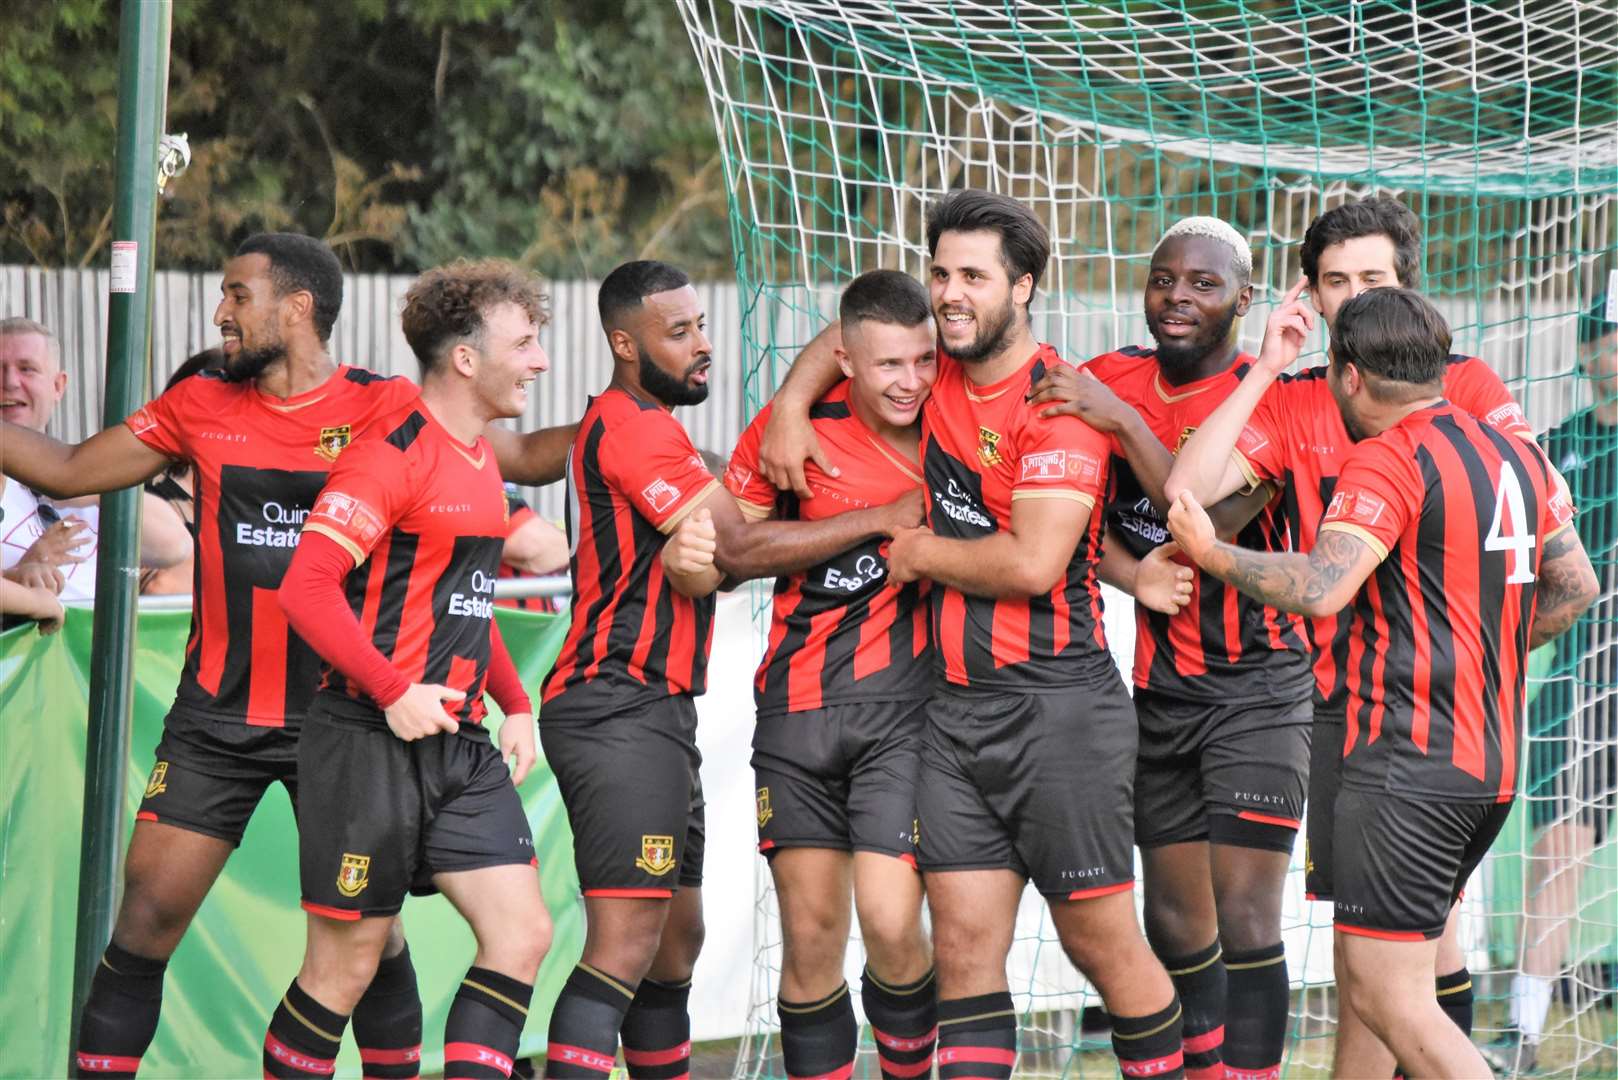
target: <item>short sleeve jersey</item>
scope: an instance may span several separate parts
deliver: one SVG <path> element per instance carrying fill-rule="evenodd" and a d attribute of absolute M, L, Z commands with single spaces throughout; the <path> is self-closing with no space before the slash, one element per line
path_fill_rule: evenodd
<path fill-rule="evenodd" d="M 494 588 L 507 524 L 507 503 L 492 449 L 482 436 L 471 448 L 453 437 L 419 401 L 383 419 L 343 454 L 304 524 L 304 531 L 324 535 L 346 548 L 357 564 L 344 583 L 348 602 L 370 641 L 409 681 L 442 684 L 467 695 L 452 711 L 466 735 L 483 738 L 474 728 L 487 714 L 482 692 L 489 661 Z M 374 702 L 329 664 L 319 692 L 331 713 L 377 724 L 384 723 Z"/>
<path fill-rule="evenodd" d="M 760 716 L 817 709 L 838 704 L 916 699 L 927 696 L 934 679 L 929 644 L 927 582 L 913 582 L 896 589 L 887 584 L 886 539 L 875 537 L 800 573 L 780 576 L 776 581 L 768 645 L 755 679 L 755 700 Z M 816 495 L 807 501 L 776 490 L 761 474 L 758 451 L 771 408 L 767 404 L 740 437 L 723 480 L 749 516 L 811 521 L 894 501 L 921 486 L 920 468 L 864 424 L 849 402 L 850 383 L 844 381 L 810 409 L 810 421 L 823 450 L 837 461 L 840 476 L 828 476 L 812 462 L 806 464 L 806 478 Z"/>
<path fill-rule="evenodd" d="M 1318 366 L 1293 375 L 1283 375 L 1269 388 L 1239 437 L 1235 454 L 1250 483 L 1269 482 L 1280 486 L 1283 512 L 1297 551 L 1312 549 L 1318 525 L 1332 495 L 1342 465 L 1353 445 L 1328 384 L 1326 366 Z M 1518 405 L 1496 374 L 1479 358 L 1451 355 L 1445 377 L 1445 397 L 1455 406 L 1518 438 L 1532 439 L 1532 431 Z M 1346 699 L 1349 613 L 1312 620 L 1315 649 L 1315 699 L 1317 707 L 1339 712 Z"/>
<path fill-rule="evenodd" d="M 1211 575 L 1197 572 L 1190 601 L 1177 615 L 1169 616 L 1136 604 L 1135 686 L 1178 698 L 1229 702 L 1300 701 L 1312 687 L 1308 630 L 1304 618 L 1263 605 Z M 1154 351 L 1128 348 L 1093 358 L 1085 367 L 1139 413 L 1164 446 L 1175 452 L 1218 405 L 1236 388 L 1253 358 L 1242 353 L 1227 370 L 1191 383 L 1171 387 L 1164 379 Z M 1170 539 L 1164 518 L 1150 501 L 1125 458 L 1117 449 L 1111 466 L 1116 479 L 1105 522 L 1137 559 Z M 1245 527 L 1235 542 L 1254 551 L 1284 551 L 1290 543 L 1277 498 Z"/>
<path fill-rule="evenodd" d="M 571 627 L 544 687 L 542 722 L 594 721 L 673 695 L 702 694 L 713 625 L 714 599 L 682 597 L 667 581 L 660 556 L 665 538 L 720 483 L 705 468 L 685 429 L 668 410 L 612 387 L 590 401 L 567 460 L 567 528 L 571 549 Z"/>
<path fill-rule="evenodd" d="M 1025 398 L 1049 367 L 1063 362 L 1052 347 L 1043 344 L 1015 373 L 992 385 L 973 385 L 962 365 L 940 351 L 937 379 L 923 411 L 922 459 L 928 498 L 927 523 L 937 536 L 966 540 L 980 539 L 1009 528 L 1013 503 L 1022 499 L 1066 499 L 1096 510 L 1106 501 L 1110 440 L 1074 416 L 1043 417 Z M 1101 549 L 1102 514 L 1092 512 L 1059 580 L 1049 592 L 1029 598 L 982 598 L 940 585 L 933 598 L 933 639 L 941 672 L 950 683 L 1020 693 L 1056 691 L 1116 676 L 1103 631 L 1102 604 L 1095 568 Z"/>
<path fill-rule="evenodd" d="M 1546 541 L 1571 523 L 1574 507 L 1538 445 L 1498 431 L 1445 401 L 1412 414 L 1375 438 L 1360 442 L 1347 457 L 1319 530 L 1348 532 L 1370 546 L 1382 560 L 1351 603 L 1344 784 L 1417 799 L 1505 802 L 1514 796 L 1523 729 L 1527 645 L 1534 617 L 1536 580 Z"/>
<path fill-rule="evenodd" d="M 142 443 L 166 457 L 189 462 L 194 470 L 196 549 L 192 626 L 175 706 L 206 719 L 262 726 L 298 726 L 318 686 L 321 666 L 318 656 L 287 627 L 276 597 L 304 521 L 336 460 L 354 437 L 420 394 L 413 382 L 343 365 L 321 386 L 284 400 L 264 393 L 250 382 L 231 382 L 210 371 L 186 379 L 134 413 L 124 423 Z"/>

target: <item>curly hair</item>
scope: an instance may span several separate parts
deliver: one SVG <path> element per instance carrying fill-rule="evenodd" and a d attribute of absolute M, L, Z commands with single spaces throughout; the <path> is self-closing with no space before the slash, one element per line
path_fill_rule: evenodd
<path fill-rule="evenodd" d="M 1421 224 L 1415 212 L 1392 196 L 1379 195 L 1354 202 L 1344 203 L 1320 215 L 1306 230 L 1300 251 L 1302 270 L 1311 285 L 1317 284 L 1320 254 L 1333 245 L 1368 236 L 1385 236 L 1395 248 L 1395 272 L 1399 285 L 1405 288 L 1419 287 L 1421 275 Z"/>
<path fill-rule="evenodd" d="M 488 259 L 476 261 L 459 260 L 423 273 L 408 290 L 403 301 L 402 330 L 424 373 L 431 371 L 452 346 L 465 342 L 479 349 L 484 347 L 485 315 L 491 307 L 504 303 L 517 304 L 538 326 L 547 323 L 546 300 L 537 277 L 508 260 Z"/>

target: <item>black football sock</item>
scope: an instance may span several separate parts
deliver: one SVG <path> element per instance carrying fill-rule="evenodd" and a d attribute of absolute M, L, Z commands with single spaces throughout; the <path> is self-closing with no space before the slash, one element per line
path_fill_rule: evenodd
<path fill-rule="evenodd" d="M 1182 1008 L 1177 996 L 1167 1007 L 1152 1015 L 1136 1017 L 1112 1016 L 1112 1044 L 1123 1076 L 1161 1078 L 1165 1080 L 1176 1080 L 1185 1076 L 1182 1034 Z"/>
<path fill-rule="evenodd" d="M 1435 988 L 1438 1002 L 1443 1010 L 1463 1033 L 1471 1035 L 1474 1016 L 1474 993 L 1471 972 L 1464 966 L 1454 972 L 1436 977 Z"/>
<path fill-rule="evenodd" d="M 549 1025 L 545 1077 L 560 1080 L 600 1080 L 610 1074 L 615 1066 L 620 1027 L 635 995 L 635 988 L 582 962 L 570 974 L 552 1012 Z"/>
<path fill-rule="evenodd" d="M 1215 941 L 1205 948 L 1186 956 L 1160 958 L 1172 979 L 1183 1009 L 1183 1043 L 1185 1072 L 1188 1080 L 1224 1080 L 1222 1045 L 1225 1037 L 1227 977 L 1219 942 Z"/>
<path fill-rule="evenodd" d="M 937 1003 L 938 1039 L 936 1058 L 940 1080 L 961 1080 L 968 1077 L 986 1080 L 1009 1080 L 1016 1059 L 1017 1033 L 1015 1008 L 1009 992 L 999 992 L 967 998 L 942 1000 Z"/>
<path fill-rule="evenodd" d="M 1227 1016 L 1223 1056 L 1226 1080 L 1278 1080 L 1289 1018 L 1290 987 L 1284 945 L 1278 942 L 1272 946 L 1247 952 L 1226 952 L 1224 959 L 1227 975 Z"/>
<path fill-rule="evenodd" d="M 133 1078 L 158 1026 L 166 961 L 137 956 L 109 943 L 92 979 L 92 985 L 84 1007 L 76 1049 L 73 1075 L 113 1078 Z"/>
<path fill-rule="evenodd" d="M 532 985 L 492 970 L 474 966 L 468 970 L 454 998 L 446 1021 L 444 1080 L 505 1080 L 510 1076 L 533 990 Z"/>
<path fill-rule="evenodd" d="M 1464 966 L 1454 972 L 1437 976 L 1435 982 L 1435 990 L 1438 1003 L 1445 1013 L 1464 1034 L 1471 1035 L 1474 1016 L 1474 993 L 1471 974 L 1468 968 Z M 1402 1067 L 1396 1067 L 1395 1078 L 1403 1077 L 1405 1073 Z"/>
<path fill-rule="evenodd" d="M 631 1080 L 681 1080 L 689 1075 L 690 1041 L 690 1018 L 688 1010 L 691 983 L 689 979 L 677 984 L 664 983 L 646 977 L 640 983 L 620 1029 L 625 1064 Z"/>
<path fill-rule="evenodd" d="M 328 1077 L 333 1075 L 343 1032 L 348 1023 L 348 1017 L 335 1013 L 316 1002 L 294 980 L 273 1013 L 264 1043 L 262 1059 L 264 1075 L 282 1080 L 304 1077 Z"/>
<path fill-rule="evenodd" d="M 858 1030 L 848 986 L 845 982 L 829 995 L 814 1002 L 796 1003 L 781 997 L 778 1001 L 784 1069 L 789 1080 L 812 1077 L 844 1080 L 851 1075 L 856 1050 Z"/>
<path fill-rule="evenodd" d="M 930 969 L 919 979 L 907 985 L 889 985 L 878 980 L 867 966 L 862 977 L 862 1002 L 876 1045 L 879 1064 L 884 1080 L 906 1080 L 929 1076 L 937 1037 L 937 1002 L 934 972 Z"/>
<path fill-rule="evenodd" d="M 419 1076 L 422 1033 L 422 1008 L 408 945 L 398 955 L 380 960 L 375 976 L 352 1013 L 351 1025 L 360 1054 L 363 1077 L 369 1080 L 405 1080 Z"/>

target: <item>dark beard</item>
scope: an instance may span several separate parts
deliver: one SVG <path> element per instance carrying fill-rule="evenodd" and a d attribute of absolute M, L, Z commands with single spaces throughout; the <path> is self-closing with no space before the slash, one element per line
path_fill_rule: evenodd
<path fill-rule="evenodd" d="M 257 349 L 240 349 L 234 357 L 227 357 L 220 369 L 221 375 L 227 382 L 245 382 L 256 378 L 272 363 L 286 356 L 285 346 L 278 344 Z"/>
<path fill-rule="evenodd" d="M 970 344 L 957 351 L 951 351 L 949 355 L 959 363 L 977 363 L 986 360 L 1000 352 L 1011 334 L 1016 317 L 1015 305 L 1008 299 L 997 322 L 988 325 L 979 320 L 979 332 Z M 935 313 L 939 326 L 943 325 L 943 318 Z"/>
<path fill-rule="evenodd" d="M 709 388 L 706 383 L 694 386 L 685 381 L 704 361 L 694 361 L 687 369 L 684 376 L 679 378 L 666 374 L 637 344 L 638 364 L 638 377 L 642 388 L 665 405 L 671 407 L 695 405 L 705 401 Z"/>
<path fill-rule="evenodd" d="M 1193 340 L 1165 340 L 1157 337 L 1154 327 L 1153 334 L 1156 343 L 1155 356 L 1170 382 L 1179 382 L 1193 377 L 1197 366 L 1209 355 L 1225 347 L 1236 316 L 1235 307 L 1231 306 L 1220 321 L 1212 326 L 1207 334 L 1200 334 Z"/>

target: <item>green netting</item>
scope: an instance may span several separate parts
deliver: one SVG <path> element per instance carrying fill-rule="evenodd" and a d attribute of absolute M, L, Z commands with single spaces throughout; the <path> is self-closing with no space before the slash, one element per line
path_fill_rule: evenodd
<path fill-rule="evenodd" d="M 1146 259 L 1165 227 L 1187 214 L 1214 214 L 1252 240 L 1259 302 L 1242 329 L 1246 346 L 1256 347 L 1266 310 L 1299 274 L 1297 245 L 1320 211 L 1375 190 L 1398 194 L 1425 222 L 1424 286 L 1456 328 L 1456 349 L 1484 356 L 1517 393 L 1537 431 L 1552 430 L 1614 388 L 1581 377 L 1577 326 L 1618 265 L 1618 11 L 1609 0 L 1277 0 L 1081 3 L 1026 0 L 678 0 L 708 86 L 728 179 L 750 412 L 767 399 L 785 366 L 830 313 L 839 285 L 876 266 L 924 271 L 923 210 L 936 195 L 962 185 L 994 189 L 1028 202 L 1050 226 L 1054 253 L 1034 306 L 1037 333 L 1074 361 L 1148 338 L 1139 311 Z M 1612 977 L 1618 875 L 1610 846 L 1572 860 L 1584 870 L 1572 1001 L 1553 1012 L 1559 1046 L 1551 1061 L 1579 1075 L 1614 1075 L 1612 1013 L 1592 1005 Z M 1026 1012 L 1021 1071 L 1112 1076 L 1111 1057 L 1072 1054 L 1079 1007 L 1095 1002 L 1061 957 L 1035 903 L 1020 926 L 1013 988 Z M 1530 849 L 1532 831 L 1516 830 L 1468 906 L 1467 939 L 1487 997 L 1480 1019 L 1498 1025 L 1510 972 L 1519 962 L 1526 897 L 1551 859 Z M 1286 913 L 1297 1009 L 1287 1074 L 1308 1075 L 1327 1059 L 1332 1011 L 1328 912 L 1314 910 L 1292 890 Z M 1604 601 L 1543 672 L 1563 714 L 1578 719 L 1617 705 L 1611 532 L 1607 532 Z M 753 1041 L 742 1062 L 752 1073 L 777 1070 L 768 1045 L 778 931 L 772 897 L 760 893 Z M 1542 719 L 1534 738 L 1563 756 L 1531 798 L 1572 797 L 1600 762 L 1579 724 Z M 1577 453 L 1602 453 L 1601 428 L 1581 426 L 1569 446 Z M 1610 511 L 1614 473 L 1578 497 Z"/>

